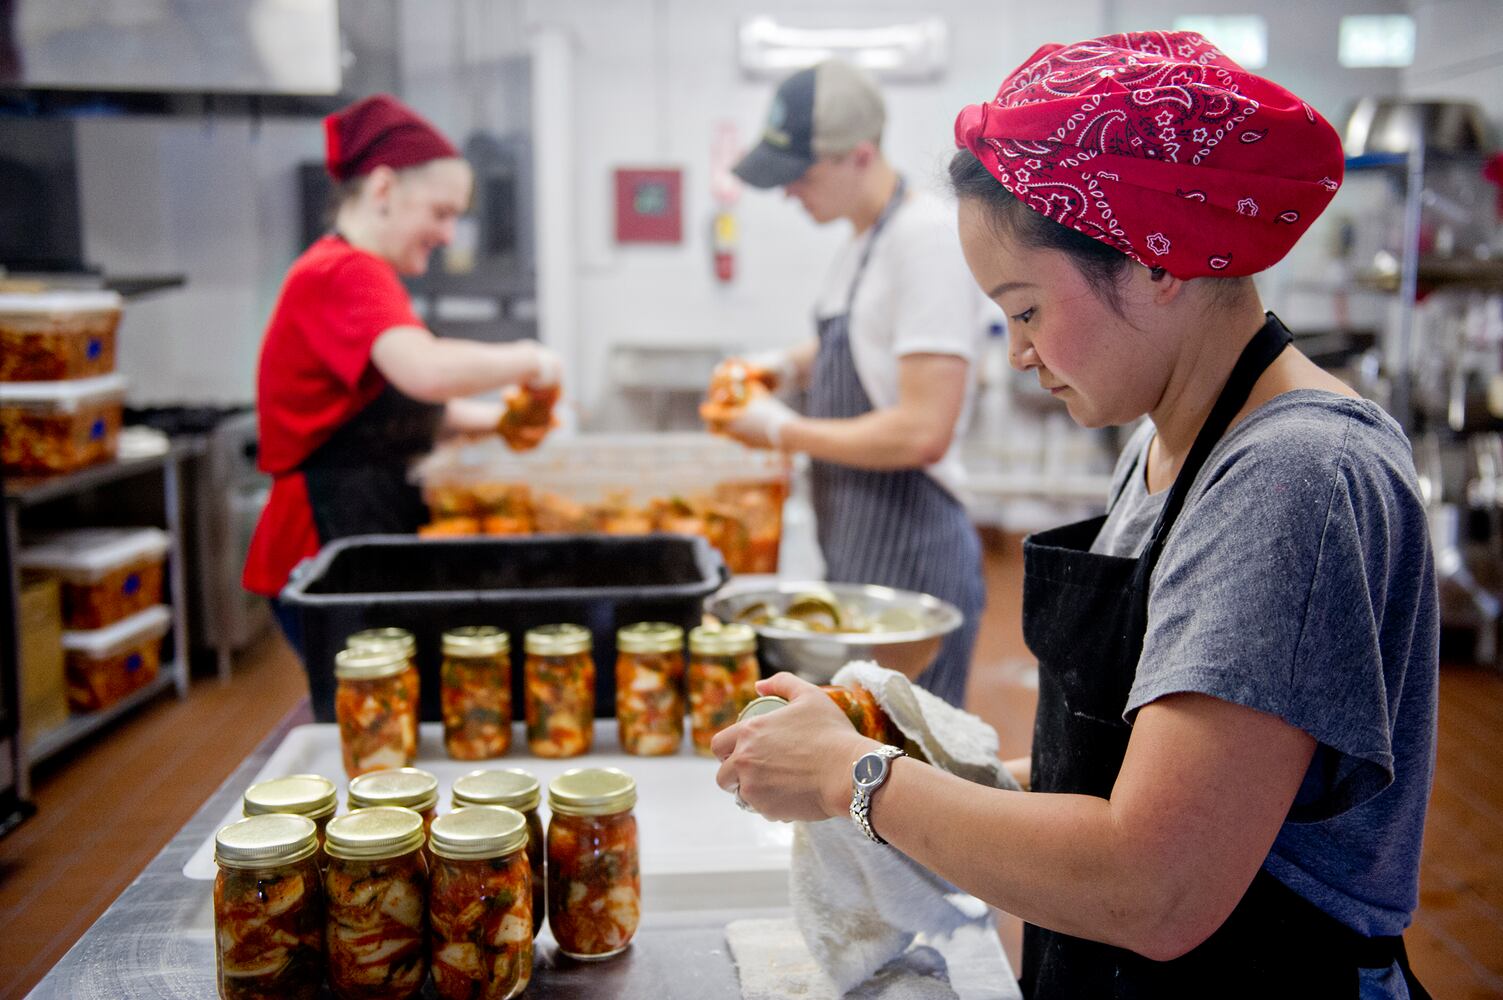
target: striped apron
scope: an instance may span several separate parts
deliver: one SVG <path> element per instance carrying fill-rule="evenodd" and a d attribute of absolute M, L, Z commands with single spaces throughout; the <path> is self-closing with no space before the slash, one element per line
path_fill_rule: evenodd
<path fill-rule="evenodd" d="M 923 469 L 869 470 L 816 460 L 811 463 L 811 483 L 818 538 L 827 566 L 829 582 L 875 584 L 927 593 L 954 604 L 964 614 L 964 624 L 945 639 L 934 663 L 917 679 L 920 685 L 952 704 L 961 707 L 985 595 L 979 538 L 962 504 Z M 900 179 L 895 193 L 879 217 L 856 268 L 843 313 L 816 319 L 819 344 L 807 398 L 807 413 L 812 418 L 850 419 L 874 410 L 859 378 L 850 343 L 851 310 L 874 244 L 902 200 L 906 184 Z"/>

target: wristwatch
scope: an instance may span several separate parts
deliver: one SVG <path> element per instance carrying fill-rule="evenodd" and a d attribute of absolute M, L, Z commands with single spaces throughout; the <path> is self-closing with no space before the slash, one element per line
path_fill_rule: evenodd
<path fill-rule="evenodd" d="M 853 821 L 862 834 L 879 845 L 888 843 L 872 828 L 869 815 L 873 796 L 891 773 L 891 760 L 904 755 L 904 751 L 895 746 L 883 745 L 857 759 L 853 765 L 853 793 L 849 811 Z"/>

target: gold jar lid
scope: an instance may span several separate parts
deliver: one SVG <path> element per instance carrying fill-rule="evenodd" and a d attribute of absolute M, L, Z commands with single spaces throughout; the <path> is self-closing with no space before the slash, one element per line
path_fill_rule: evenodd
<path fill-rule="evenodd" d="M 636 785 L 632 776 L 617 768 L 575 768 L 566 771 L 551 782 L 549 788 L 549 806 L 554 813 L 583 816 L 602 816 L 625 812 L 634 806 L 637 798 Z"/>
<path fill-rule="evenodd" d="M 346 640 L 346 647 L 356 649 L 381 648 L 396 648 L 406 657 L 414 657 L 416 650 L 415 637 L 408 629 L 394 627 L 366 629 L 352 634 Z"/>
<path fill-rule="evenodd" d="M 745 706 L 738 716 L 738 722 L 745 721 L 787 707 L 788 701 L 780 696 L 769 695 L 757 697 Z"/>
<path fill-rule="evenodd" d="M 399 857 L 422 847 L 424 843 L 424 825 L 421 815 L 410 809 L 393 805 L 357 809 L 330 821 L 326 830 L 325 851 L 333 858 L 349 860 L 380 860 Z"/>
<path fill-rule="evenodd" d="M 453 804 L 456 809 L 466 807 L 492 805 L 504 806 L 524 812 L 536 809 L 541 801 L 540 783 L 534 775 L 519 769 L 484 769 L 470 772 L 454 781 L 452 787 Z"/>
<path fill-rule="evenodd" d="M 504 806 L 473 806 L 459 809 L 436 818 L 431 826 L 429 843 L 434 855 L 458 860 L 499 858 L 527 847 L 529 837 L 525 817 L 517 810 Z"/>
<path fill-rule="evenodd" d="M 335 678 L 345 680 L 371 680 L 397 676 L 406 671 L 409 665 L 407 654 L 393 646 L 381 647 L 353 647 L 340 651 L 335 658 Z"/>
<path fill-rule="evenodd" d="M 438 778 L 434 775 L 419 768 L 406 767 L 374 771 L 353 778 L 349 784 L 349 802 L 351 809 L 357 809 L 384 806 L 402 806 L 421 813 L 436 807 L 438 799 Z"/>
<path fill-rule="evenodd" d="M 317 821 L 330 816 L 337 810 L 337 792 L 334 784 L 328 779 L 316 774 L 296 774 L 255 783 L 243 794 L 243 812 L 245 816 L 280 813 L 301 815 Z"/>
<path fill-rule="evenodd" d="M 751 626 L 740 623 L 726 623 L 718 626 L 702 626 L 692 629 L 689 634 L 689 646 L 692 653 L 710 656 L 733 655 L 756 652 L 756 633 Z"/>
<path fill-rule="evenodd" d="M 682 649 L 684 638 L 683 629 L 679 626 L 664 622 L 643 622 L 623 627 L 617 631 L 616 644 L 619 652 L 638 654 L 665 653 L 675 652 Z"/>
<path fill-rule="evenodd" d="M 591 634 L 588 629 L 576 624 L 556 624 L 540 626 L 527 630 L 524 637 L 524 648 L 526 653 L 531 654 L 549 656 L 571 655 L 590 651 L 592 647 Z"/>
<path fill-rule="evenodd" d="M 442 635 L 442 653 L 447 656 L 472 657 L 493 656 L 508 652 L 510 648 L 509 634 L 494 626 L 466 626 L 447 630 Z"/>
<path fill-rule="evenodd" d="M 215 839 L 215 861 L 222 866 L 246 869 L 257 869 L 291 864 L 313 856 L 317 847 L 316 825 L 306 816 L 281 813 L 252 816 L 229 825 L 217 832 Z"/>

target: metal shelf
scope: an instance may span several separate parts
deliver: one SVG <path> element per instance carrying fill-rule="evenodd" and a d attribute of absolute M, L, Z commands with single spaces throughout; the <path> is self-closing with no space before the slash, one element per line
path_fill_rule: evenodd
<path fill-rule="evenodd" d="M 25 477 L 5 478 L 4 496 L 23 507 L 35 505 L 79 493 L 160 468 L 173 459 L 171 451 L 163 454 L 114 460 L 84 468 L 75 472 L 41 477 Z"/>
<path fill-rule="evenodd" d="M 135 709 L 173 685 L 182 666 L 174 661 L 161 664 L 158 675 L 144 686 L 112 705 L 98 711 L 73 715 L 64 723 L 33 738 L 27 745 L 28 759 L 33 765 L 65 749 L 119 717 Z"/>

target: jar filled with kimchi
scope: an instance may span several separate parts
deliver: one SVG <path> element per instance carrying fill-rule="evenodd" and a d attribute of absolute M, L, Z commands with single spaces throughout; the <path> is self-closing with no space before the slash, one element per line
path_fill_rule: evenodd
<path fill-rule="evenodd" d="M 361 649 L 391 649 L 401 652 L 407 661 L 408 670 L 404 675 L 404 683 L 409 689 L 410 698 L 415 705 L 420 705 L 420 676 L 417 660 L 417 646 L 415 636 L 407 629 L 396 627 L 384 627 L 363 630 L 352 634 L 346 638 L 346 648 Z"/>
<path fill-rule="evenodd" d="M 707 755 L 714 735 L 736 722 L 743 708 L 757 697 L 755 685 L 759 677 L 755 632 L 750 625 L 729 623 L 718 626 L 700 626 L 689 633 L 688 691 L 692 739 L 696 752 Z"/>
<path fill-rule="evenodd" d="M 351 810 L 383 806 L 395 806 L 407 808 L 422 816 L 425 838 L 436 816 L 438 800 L 438 778 L 431 773 L 421 769 L 407 767 L 373 772 L 354 778 L 350 781 L 348 799 Z"/>
<path fill-rule="evenodd" d="M 346 772 L 352 778 L 371 771 L 408 766 L 416 759 L 418 740 L 418 692 L 407 657 L 397 647 L 349 648 L 337 654 L 335 660 L 336 693 L 335 710 Z"/>
<path fill-rule="evenodd" d="M 327 911 L 326 938 L 328 982 L 335 996 L 343 1000 L 405 1000 L 418 995 L 428 972 L 427 915 L 428 866 L 424 854 L 424 823 L 417 813 L 402 807 L 386 806 L 360 809 L 336 818 L 328 825 L 326 845 L 328 860 L 324 878 Z"/>
<path fill-rule="evenodd" d="M 437 818 L 432 828 L 429 845 L 433 859 L 429 899 L 433 980 L 439 995 L 447 1000 L 506 1000 L 522 992 L 530 980 L 533 956 L 532 876 L 526 849 L 529 834 L 525 818 L 516 810 L 499 806 L 465 807 Z"/>
<path fill-rule="evenodd" d="M 550 821 L 547 836 L 548 919 L 553 936 L 564 955 L 583 960 L 603 959 L 625 950 L 636 930 L 640 916 L 640 874 L 637 824 L 632 810 L 637 799 L 634 778 L 616 768 L 575 768 L 554 779 L 549 786 Z"/>
<path fill-rule="evenodd" d="M 442 637 L 441 698 L 446 750 L 450 757 L 459 760 L 480 760 L 504 755 L 510 748 L 512 715 L 509 635 L 494 626 L 468 626 L 445 631 Z"/>
<path fill-rule="evenodd" d="M 628 753 L 644 756 L 674 754 L 682 743 L 684 706 L 682 691 L 684 668 L 683 646 L 684 634 L 680 626 L 659 622 L 644 622 L 625 627 L 617 631 L 616 704 L 621 746 Z"/>
<path fill-rule="evenodd" d="M 318 846 L 317 859 L 322 865 L 325 828 L 337 809 L 337 792 L 334 783 L 318 774 L 296 774 L 255 783 L 244 792 L 242 801 L 243 815 L 247 817 L 268 814 L 288 814 L 304 816 L 315 822 Z"/>
<path fill-rule="evenodd" d="M 451 786 L 454 809 L 479 806 L 505 806 L 524 815 L 528 833 L 527 854 L 531 868 L 533 901 L 532 916 L 534 937 L 540 929 L 545 911 L 544 845 L 545 837 L 538 809 L 541 799 L 540 783 L 534 775 L 519 769 L 475 770 L 455 780 Z"/>
<path fill-rule="evenodd" d="M 218 868 L 213 891 L 218 995 L 226 1000 L 269 1000 L 274 997 L 312 1000 L 319 995 L 324 976 L 324 898 L 316 860 L 317 834 L 314 822 L 303 815 L 271 814 L 250 817 L 221 829 L 215 837 L 215 858 Z"/>
<path fill-rule="evenodd" d="M 524 693 L 527 736 L 530 749 L 539 757 L 558 758 L 581 755 L 589 751 L 592 745 L 595 674 L 590 631 L 573 623 L 542 626 L 528 630 L 525 635 Z"/>

